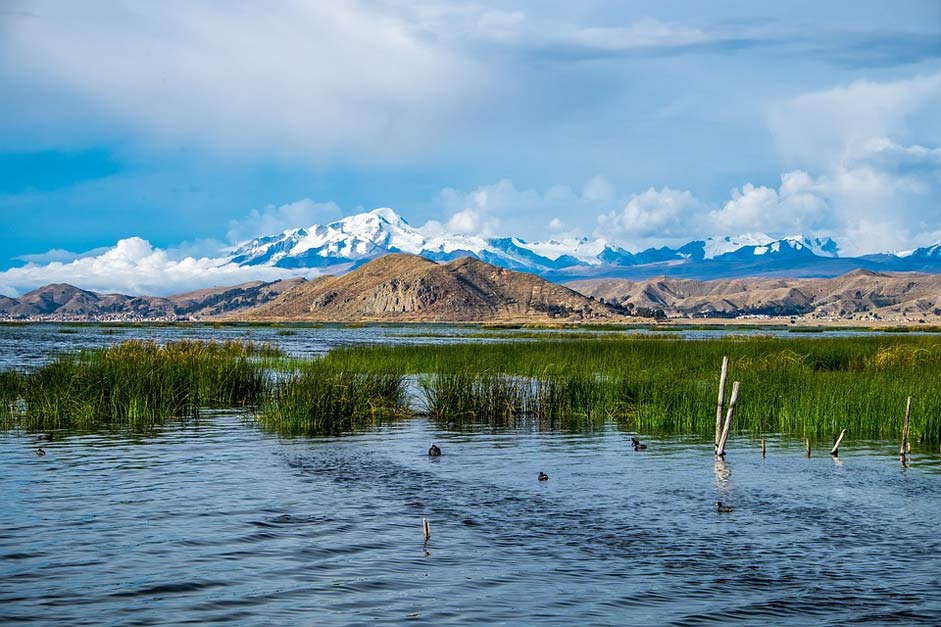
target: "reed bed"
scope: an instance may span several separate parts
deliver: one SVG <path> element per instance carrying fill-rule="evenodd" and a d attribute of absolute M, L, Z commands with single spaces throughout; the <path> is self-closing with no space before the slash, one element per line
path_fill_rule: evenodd
<path fill-rule="evenodd" d="M 270 390 L 261 406 L 258 418 L 263 427 L 289 435 L 308 435 L 339 434 L 392 418 L 410 415 L 406 399 L 406 386 L 404 376 L 370 373 L 344 372 L 309 366 L 302 371 L 291 373 Z"/>
<path fill-rule="evenodd" d="M 9 417 L 13 424 L 32 430 L 61 429 L 90 429 L 106 426 L 147 427 L 175 417 L 197 417 L 201 408 L 257 405 L 267 388 L 267 373 L 255 357 L 263 355 L 272 357 L 278 350 L 243 342 L 209 343 L 186 341 L 158 345 L 152 342 L 128 341 L 109 348 L 64 355 L 28 374 L 4 373 L 0 378 L 0 395 L 8 396 L 11 384 L 1 382 L 11 380 L 16 382 L 14 395 L 25 402 L 23 410 Z"/>
<path fill-rule="evenodd" d="M 409 346 L 348 347 L 333 350 L 317 367 L 344 371 L 426 375 L 422 389 L 431 415 L 447 419 L 473 418 L 488 422 L 527 413 L 536 416 L 580 415 L 594 421 L 612 418 L 635 430 L 708 435 L 714 430 L 716 392 L 722 355 L 731 358 L 730 380 L 741 380 L 742 392 L 733 427 L 736 432 L 791 434 L 825 440 L 845 427 L 858 438 L 897 438 L 907 396 L 913 395 L 912 438 L 933 443 L 941 439 L 941 339 L 930 336 L 787 337 L 777 338 L 758 336 L 689 341 L 666 338 L 616 336 L 515 342 Z"/>

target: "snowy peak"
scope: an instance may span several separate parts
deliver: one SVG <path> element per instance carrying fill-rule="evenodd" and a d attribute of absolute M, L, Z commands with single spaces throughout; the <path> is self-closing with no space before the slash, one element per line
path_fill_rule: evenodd
<path fill-rule="evenodd" d="M 737 236 L 718 236 L 690 242 L 678 248 L 663 247 L 631 252 L 599 238 L 562 238 L 539 242 L 529 242 L 518 237 L 491 238 L 450 232 L 439 222 L 430 222 L 415 228 L 389 207 L 349 216 L 328 224 L 289 229 L 275 235 L 256 238 L 238 245 L 229 260 L 240 265 L 264 265 L 282 268 L 313 269 L 341 273 L 389 253 L 409 253 L 444 263 L 466 255 L 507 269 L 531 272 L 545 277 L 606 276 L 636 276 L 654 273 L 701 277 L 718 276 L 738 276 L 749 273 L 801 274 L 809 276 L 832 272 L 842 273 L 857 267 L 903 271 L 909 266 L 923 271 L 935 264 L 941 266 L 941 243 L 911 252 L 907 257 L 892 255 L 857 260 L 840 258 L 837 244 L 831 239 L 798 235 L 776 238 L 764 233 L 748 233 Z"/>

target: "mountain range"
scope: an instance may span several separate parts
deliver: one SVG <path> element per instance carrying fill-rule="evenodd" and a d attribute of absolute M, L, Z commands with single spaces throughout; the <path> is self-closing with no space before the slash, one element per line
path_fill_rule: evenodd
<path fill-rule="evenodd" d="M 660 277 L 639 281 L 619 279 L 601 279 L 574 281 L 567 284 L 571 288 L 606 303 L 619 305 L 628 309 L 661 309 L 673 315 L 713 317 L 727 317 L 743 315 L 802 316 L 814 318 L 833 318 L 863 320 L 889 320 L 914 322 L 935 321 L 941 316 L 941 275 L 910 273 L 877 273 L 866 270 L 855 270 L 839 277 L 794 279 L 774 278 L 748 278 L 705 281 Z"/>
<path fill-rule="evenodd" d="M 941 272 L 941 243 L 907 252 L 874 254 L 857 257 L 841 257 L 836 243 L 831 238 L 816 238 L 798 235 L 778 239 L 761 233 L 707 238 L 690 242 L 677 248 L 663 247 L 631 252 L 602 238 L 562 239 L 531 243 L 517 237 L 486 238 L 482 236 L 450 233 L 436 223 L 415 228 L 390 208 L 382 208 L 347 217 L 329 224 L 289 229 L 279 233 L 253 239 L 232 248 L 226 260 L 244 266 L 270 266 L 295 269 L 309 268 L 328 273 L 343 273 L 388 253 L 408 253 L 436 261 L 450 261 L 463 257 L 470 257 L 512 270 L 530 272 L 547 279 L 558 281 L 592 278 L 612 278 L 641 279 L 657 276 L 709 279 L 753 276 L 832 277 L 854 270 Z"/>
<path fill-rule="evenodd" d="M 193 318 L 209 318 L 229 312 L 253 307 L 273 299 L 304 281 L 298 278 L 271 282 L 254 281 L 228 287 L 209 288 L 166 297 L 134 296 L 119 294 L 103 294 L 83 289 L 64 283 L 47 285 L 16 298 L 0 296 L 0 319 L 113 320 L 171 320 Z"/>
<path fill-rule="evenodd" d="M 605 304 L 531 274 L 512 271 L 468 257 L 441 264 L 409 254 L 388 254 L 340 276 L 321 276 L 309 281 L 301 278 L 267 283 L 256 281 L 230 287 L 206 289 L 167 297 L 133 296 L 97 293 L 66 284 L 51 284 L 14 299 L 0 296 L 0 319 L 125 321 L 199 319 L 268 320 L 430 322 L 543 321 L 563 320 L 576 322 L 613 320 L 632 314 L 614 304 Z"/>
<path fill-rule="evenodd" d="M 193 319 L 418 322 L 555 321 L 578 322 L 618 322 L 633 317 L 731 317 L 743 315 L 802 316 L 809 319 L 832 318 L 867 321 L 937 322 L 941 317 L 941 274 L 889 273 L 856 270 L 834 278 L 802 278 L 753 277 L 704 281 L 661 276 L 645 280 L 605 279 L 576 280 L 561 286 L 531 274 L 512 271 L 469 257 L 439 263 L 415 255 L 392 253 L 375 259 L 341 275 L 267 282 L 256 281 L 229 287 L 213 288 L 166 297 L 135 296 L 96 293 L 65 284 L 52 284 L 16 298 L 0 297 L 0 319 L 65 320 L 188 320 Z"/>

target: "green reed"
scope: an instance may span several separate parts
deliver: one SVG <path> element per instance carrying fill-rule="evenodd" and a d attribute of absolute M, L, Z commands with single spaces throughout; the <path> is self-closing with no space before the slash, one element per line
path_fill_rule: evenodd
<path fill-rule="evenodd" d="M 155 424 L 174 417 L 197 417 L 201 408 L 257 405 L 267 387 L 267 375 L 255 355 L 273 355 L 277 349 L 241 342 L 224 343 L 184 341 L 158 345 L 152 342 L 128 341 L 112 347 L 59 356 L 49 363 L 25 375 L 5 373 L 0 380 L 13 376 L 18 382 L 16 395 L 25 402 L 25 412 L 15 417 L 16 423 L 29 429 L 73 428 L 89 429 L 107 425 L 141 427 Z"/>
<path fill-rule="evenodd" d="M 405 377 L 394 375 L 335 371 L 314 365 L 288 375 L 270 390 L 261 406 L 258 418 L 262 426 L 284 434 L 303 435 L 338 434 L 391 418 L 409 415 L 406 399 Z"/>
<path fill-rule="evenodd" d="M 426 375 L 423 390 L 430 414 L 443 418 L 476 417 L 485 421 L 523 414 L 538 416 L 582 415 L 591 419 L 612 418 L 637 430 L 708 434 L 714 430 L 716 393 L 722 356 L 731 358 L 730 380 L 741 380 L 742 391 L 733 426 L 735 431 L 758 433 L 779 432 L 824 439 L 846 427 L 856 437 L 895 438 L 900 431 L 906 396 L 913 395 L 912 438 L 936 442 L 941 436 L 941 338 L 934 336 L 767 337 L 759 336 L 696 340 L 616 335 L 593 338 L 556 338 L 537 341 L 410 346 L 345 347 L 330 352 L 319 366 L 343 371 Z"/>

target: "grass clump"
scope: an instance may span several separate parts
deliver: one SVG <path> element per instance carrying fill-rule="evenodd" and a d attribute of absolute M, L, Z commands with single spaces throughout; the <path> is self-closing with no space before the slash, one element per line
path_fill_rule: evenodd
<path fill-rule="evenodd" d="M 17 395 L 25 401 L 25 412 L 15 420 L 28 429 L 91 429 L 103 426 L 145 427 L 176 417 L 197 417 L 202 407 L 227 407 L 253 405 L 259 402 L 266 388 L 267 375 L 254 356 L 263 354 L 270 355 L 274 349 L 241 342 L 209 343 L 190 341 L 175 342 L 164 345 L 134 340 L 111 347 L 61 356 L 18 380 Z"/>
<path fill-rule="evenodd" d="M 283 434 L 304 435 L 340 434 L 387 419 L 408 415 L 405 378 L 397 375 L 335 371 L 314 366 L 290 374 L 270 390 L 260 409 L 259 421 L 264 427 L 275 430 Z"/>

